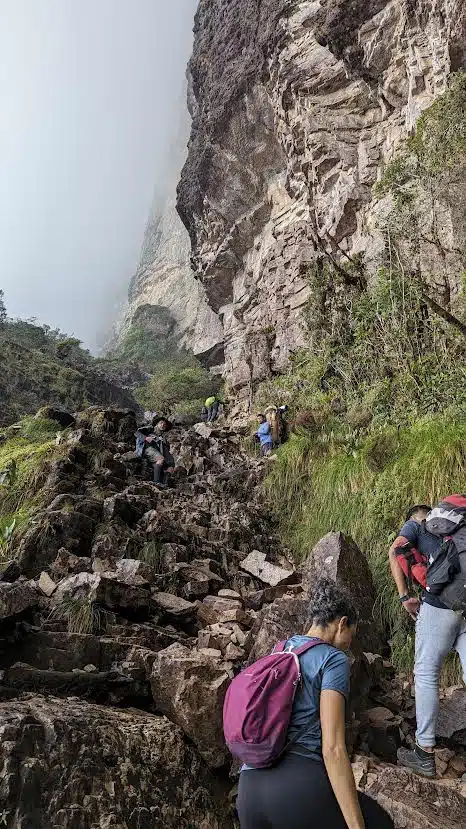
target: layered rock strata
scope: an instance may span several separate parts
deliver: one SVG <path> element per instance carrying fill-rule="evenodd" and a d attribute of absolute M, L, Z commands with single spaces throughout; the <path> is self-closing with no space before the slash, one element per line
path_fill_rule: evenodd
<path fill-rule="evenodd" d="M 194 273 L 205 287 L 209 303 L 222 319 L 225 337 L 226 374 L 236 394 L 246 405 L 257 382 L 285 369 L 289 357 L 305 340 L 303 314 L 309 290 L 306 274 L 310 263 L 322 252 L 338 259 L 363 253 L 368 263 L 375 263 L 383 243 L 377 226 L 378 206 L 371 191 L 384 161 L 410 132 L 421 112 L 445 89 L 449 73 L 465 66 L 465 12 L 462 0 L 356 0 L 350 3 L 345 0 L 201 0 L 196 18 L 194 51 L 190 66 L 192 92 L 190 102 L 193 119 L 189 153 L 178 190 L 178 210 L 190 233 Z M 462 235 L 463 212 L 448 209 L 444 217 L 451 248 Z"/>

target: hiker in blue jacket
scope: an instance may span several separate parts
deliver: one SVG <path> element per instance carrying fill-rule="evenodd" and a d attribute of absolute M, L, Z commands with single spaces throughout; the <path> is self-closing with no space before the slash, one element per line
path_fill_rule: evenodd
<path fill-rule="evenodd" d="M 260 443 L 261 451 L 261 455 L 264 456 L 268 455 L 272 451 L 273 445 L 273 440 L 271 427 L 264 414 L 260 413 L 257 418 L 259 425 L 256 435 Z"/>
<path fill-rule="evenodd" d="M 316 638 L 321 642 L 299 656 L 302 681 L 296 691 L 287 738 L 290 747 L 274 766 L 263 768 L 243 767 L 240 777 L 237 805 L 241 829 L 393 829 L 393 821 L 377 802 L 357 791 L 345 741 L 345 708 L 349 693 L 350 663 L 345 651 L 349 648 L 357 626 L 357 613 L 348 595 L 330 579 L 322 579 L 315 584 L 308 616 L 314 621 L 305 635 L 293 635 L 286 646 L 295 649 Z"/>

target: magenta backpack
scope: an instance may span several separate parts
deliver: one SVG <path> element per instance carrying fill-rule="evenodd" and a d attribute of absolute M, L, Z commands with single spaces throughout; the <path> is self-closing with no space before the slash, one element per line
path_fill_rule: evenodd
<path fill-rule="evenodd" d="M 293 650 L 285 650 L 286 641 L 278 644 L 270 654 L 258 660 L 235 677 L 228 688 L 224 703 L 223 718 L 225 739 L 231 753 L 242 762 L 257 768 L 267 767 L 277 760 L 287 748 L 286 740 L 295 694 L 301 679 L 299 656 L 311 648 L 322 643 L 318 638 L 313 640 Z"/>

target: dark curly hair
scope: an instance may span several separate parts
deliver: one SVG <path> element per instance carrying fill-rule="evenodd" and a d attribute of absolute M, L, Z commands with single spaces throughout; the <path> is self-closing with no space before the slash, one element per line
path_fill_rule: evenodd
<path fill-rule="evenodd" d="M 315 625 L 326 627 L 332 622 L 347 616 L 349 626 L 356 624 L 358 620 L 358 613 L 351 598 L 346 591 L 329 578 L 321 578 L 314 585 L 312 591 L 312 596 L 309 606 L 309 617 Z"/>

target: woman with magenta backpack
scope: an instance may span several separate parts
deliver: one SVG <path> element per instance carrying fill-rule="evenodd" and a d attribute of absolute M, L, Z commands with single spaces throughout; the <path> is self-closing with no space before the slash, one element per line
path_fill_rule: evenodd
<path fill-rule="evenodd" d="M 232 753 L 244 762 L 240 777 L 237 806 L 241 829 L 393 829 L 393 820 L 373 799 L 357 791 L 345 743 L 345 707 L 349 692 L 350 665 L 346 653 L 357 628 L 357 613 L 348 595 L 331 580 L 321 579 L 314 588 L 308 614 L 313 623 L 305 635 L 296 635 L 276 647 L 273 653 L 246 669 L 234 679 L 227 693 L 224 711 L 225 737 Z"/>

